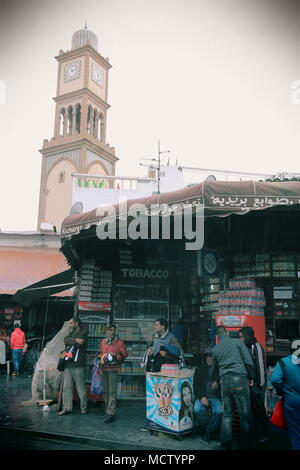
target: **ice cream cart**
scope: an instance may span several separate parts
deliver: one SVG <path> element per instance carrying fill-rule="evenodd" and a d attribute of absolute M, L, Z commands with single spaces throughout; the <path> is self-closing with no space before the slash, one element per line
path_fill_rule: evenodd
<path fill-rule="evenodd" d="M 186 434 L 193 431 L 194 418 L 193 417 L 193 403 L 194 399 L 193 386 L 193 379 L 194 371 L 187 369 L 180 369 L 174 374 L 170 375 L 166 372 L 150 373 L 146 373 L 146 403 L 147 421 L 146 425 L 148 429 L 178 435 Z"/>

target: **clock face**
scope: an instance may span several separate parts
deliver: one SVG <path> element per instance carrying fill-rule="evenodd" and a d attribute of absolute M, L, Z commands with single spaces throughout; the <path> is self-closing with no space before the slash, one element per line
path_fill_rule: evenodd
<path fill-rule="evenodd" d="M 81 67 L 81 63 L 82 62 L 79 61 L 69 64 L 66 65 L 64 71 L 64 76 L 65 82 L 76 79 L 80 77 Z"/>
<path fill-rule="evenodd" d="M 92 80 L 100 86 L 103 87 L 104 85 L 104 73 L 103 69 L 102 69 L 95 64 L 92 64 L 92 75 L 91 73 Z"/>
<path fill-rule="evenodd" d="M 213 253 L 205 253 L 203 257 L 203 266 L 206 271 L 208 274 L 212 274 L 216 272 L 218 267 L 218 261 L 216 255 Z"/>

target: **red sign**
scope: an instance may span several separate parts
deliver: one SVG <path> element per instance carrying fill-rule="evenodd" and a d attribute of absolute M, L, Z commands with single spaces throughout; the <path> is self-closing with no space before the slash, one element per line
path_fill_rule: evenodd
<path fill-rule="evenodd" d="M 111 312 L 111 303 L 95 302 L 90 302 L 80 301 L 78 305 L 78 309 L 81 311 L 85 311 L 92 312 L 90 311 L 99 312 Z"/>

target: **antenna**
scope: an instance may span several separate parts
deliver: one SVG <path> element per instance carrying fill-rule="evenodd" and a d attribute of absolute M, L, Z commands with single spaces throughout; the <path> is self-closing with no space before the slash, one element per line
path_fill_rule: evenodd
<path fill-rule="evenodd" d="M 170 150 L 165 151 L 161 151 L 160 148 L 160 142 L 158 139 L 158 158 L 139 158 L 142 160 L 154 161 L 158 162 L 158 166 L 156 167 L 152 165 L 149 165 L 148 168 L 155 169 L 157 170 L 157 189 L 158 189 L 157 193 L 160 194 L 160 176 L 161 158 L 161 154 L 166 153 L 170 153 Z M 144 165 L 140 163 L 141 166 L 146 166 L 148 165 Z M 169 165 L 169 161 L 168 159 L 168 163 Z"/>

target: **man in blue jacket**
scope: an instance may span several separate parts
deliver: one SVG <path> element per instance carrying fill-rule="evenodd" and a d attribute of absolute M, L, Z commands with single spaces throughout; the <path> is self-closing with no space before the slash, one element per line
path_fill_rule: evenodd
<path fill-rule="evenodd" d="M 296 339 L 292 341 L 291 348 L 291 354 L 277 362 L 271 377 L 271 382 L 275 389 L 278 395 L 283 396 L 284 402 L 284 414 L 292 449 L 295 450 L 300 450 L 300 339 Z"/>
<path fill-rule="evenodd" d="M 252 420 L 249 385 L 253 385 L 254 369 L 252 358 L 245 344 L 239 339 L 228 336 L 226 330 L 223 326 L 219 326 L 216 330 L 219 342 L 213 349 L 214 369 L 212 376 L 213 380 L 217 380 L 217 369 L 221 380 L 221 392 L 223 403 L 223 415 L 220 434 L 221 448 L 229 451 L 232 447 L 232 423 L 236 404 L 239 414 L 243 440 L 242 447 L 249 447 L 251 439 Z M 217 388 L 217 382 L 212 384 L 213 388 Z"/>

